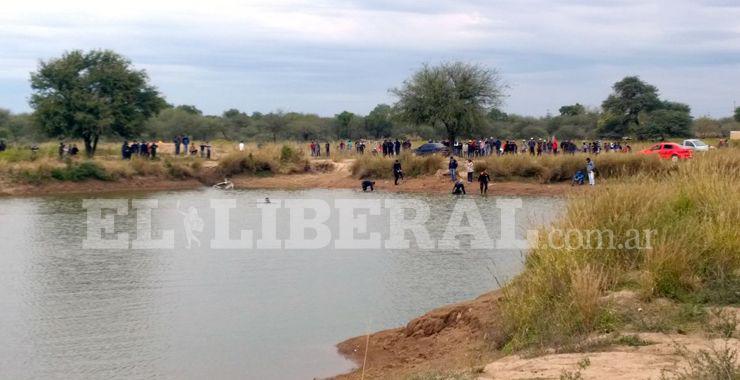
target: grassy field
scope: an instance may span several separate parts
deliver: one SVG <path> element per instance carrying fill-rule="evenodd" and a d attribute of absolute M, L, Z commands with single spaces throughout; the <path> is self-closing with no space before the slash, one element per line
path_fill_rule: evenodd
<path fill-rule="evenodd" d="M 524 272 L 505 288 L 503 311 L 507 348 L 513 350 L 530 347 L 562 346 L 586 334 L 597 331 L 607 332 L 634 321 L 634 315 L 624 315 L 601 298 L 607 292 L 623 289 L 635 290 L 645 300 L 664 297 L 683 305 L 678 310 L 658 313 L 657 319 L 674 327 L 695 317 L 696 305 L 720 305 L 740 303 L 740 149 L 727 149 L 708 153 L 657 176 L 650 173 L 639 173 L 609 186 L 603 186 L 571 198 L 564 217 L 553 225 L 540 231 L 538 243 L 527 258 Z M 582 244 L 578 234 L 560 234 L 551 231 L 612 231 L 614 241 L 620 244 L 634 237 L 633 230 L 653 231 L 649 249 L 616 245 L 615 249 L 598 249 L 596 244 Z"/>

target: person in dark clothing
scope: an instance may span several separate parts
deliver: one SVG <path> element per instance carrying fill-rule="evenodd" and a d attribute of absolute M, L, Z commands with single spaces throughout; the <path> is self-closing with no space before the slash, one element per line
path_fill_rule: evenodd
<path fill-rule="evenodd" d="M 211 146 L 209 142 L 206 142 L 206 159 L 210 160 L 211 158 Z"/>
<path fill-rule="evenodd" d="M 397 138 L 394 143 L 395 155 L 400 155 L 401 147 L 401 143 Z"/>
<path fill-rule="evenodd" d="M 462 195 L 466 194 L 465 188 L 463 182 L 459 180 L 454 184 L 454 186 L 452 192 L 453 195 Z"/>
<path fill-rule="evenodd" d="M 187 154 L 189 152 L 188 147 L 190 143 L 190 140 L 188 136 L 186 135 L 182 137 L 182 143 L 184 147 L 184 152 Z"/>
<path fill-rule="evenodd" d="M 68 154 L 71 156 L 75 156 L 78 154 L 79 150 L 76 144 L 72 144 L 72 145 L 69 149 Z"/>
<path fill-rule="evenodd" d="M 65 146 L 66 145 L 62 142 L 60 142 L 59 145 L 58 149 L 58 153 L 59 159 L 62 159 L 64 154 Z"/>
<path fill-rule="evenodd" d="M 488 188 L 488 184 L 490 181 L 490 177 L 488 173 L 484 170 L 479 174 L 478 180 L 480 185 L 480 191 L 481 195 L 486 195 L 487 193 Z"/>
<path fill-rule="evenodd" d="M 139 154 L 142 156 L 149 156 L 148 145 L 146 142 L 142 141 L 139 145 Z"/>
<path fill-rule="evenodd" d="M 127 141 L 124 141 L 124 142 L 121 149 L 122 159 L 125 160 L 129 160 L 131 157 L 131 150 L 129 145 Z"/>
<path fill-rule="evenodd" d="M 158 146 L 156 143 L 157 142 L 152 142 L 149 149 L 150 151 L 150 155 L 151 159 L 156 159 L 157 150 Z"/>
<path fill-rule="evenodd" d="M 448 166 L 450 176 L 452 181 L 456 181 L 457 177 L 457 173 L 456 172 L 458 165 L 458 164 L 454 157 L 450 157 L 450 160 Z"/>
<path fill-rule="evenodd" d="M 325 143 L 325 148 L 326 156 L 329 157 L 330 155 L 330 143 L 328 142 Z"/>
<path fill-rule="evenodd" d="M 132 155 L 138 155 L 139 153 L 139 145 L 136 141 L 132 142 L 129 148 L 129 157 L 130 159 Z"/>
<path fill-rule="evenodd" d="M 371 192 L 375 190 L 374 189 L 375 181 L 365 180 L 361 183 L 363 193 L 369 189 Z"/>
<path fill-rule="evenodd" d="M 403 174 L 400 161 L 396 159 L 393 165 L 393 172 L 395 181 L 394 182 L 395 185 L 398 185 L 398 181 L 403 178 Z"/>
<path fill-rule="evenodd" d="M 1 152 L 5 151 L 7 147 L 6 146 L 6 145 L 4 141 L 0 140 L 0 152 Z"/>
<path fill-rule="evenodd" d="M 205 143 L 201 143 L 200 148 L 200 157 L 203 158 L 205 157 L 205 151 L 206 145 Z"/>
<path fill-rule="evenodd" d="M 175 147 L 175 155 L 179 155 L 180 153 L 180 147 L 182 140 L 179 134 L 173 138 L 173 142 Z"/>

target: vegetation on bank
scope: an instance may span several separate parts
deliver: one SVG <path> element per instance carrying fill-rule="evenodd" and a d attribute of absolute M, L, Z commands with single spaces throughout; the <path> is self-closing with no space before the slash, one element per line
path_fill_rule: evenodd
<path fill-rule="evenodd" d="M 576 172 L 585 170 L 585 154 L 567 155 L 563 154 L 556 156 L 548 155 L 537 157 L 521 154 L 493 156 L 473 159 L 476 174 L 485 169 L 493 179 L 504 180 L 533 180 L 543 183 L 557 182 L 570 180 Z M 662 175 L 678 169 L 678 165 L 656 157 L 632 154 L 611 153 L 592 156 L 595 161 L 599 178 L 619 178 L 640 175 Z M 406 153 L 399 157 L 405 177 L 431 176 L 441 170 L 446 171 L 448 159 L 434 155 L 421 157 Z M 395 158 L 366 155 L 356 159 L 350 167 L 351 173 L 358 178 L 392 178 L 392 166 Z M 457 157 L 460 176 L 465 176 L 465 159 Z"/>
<path fill-rule="evenodd" d="M 674 327 L 701 316 L 704 308 L 696 305 L 740 304 L 740 231 L 737 227 L 740 209 L 740 151 L 733 149 L 720 152 L 710 152 L 704 157 L 686 162 L 661 175 L 640 174 L 613 185 L 597 187 L 570 200 L 563 218 L 551 226 L 540 231 L 538 243 L 527 256 L 524 272 L 504 288 L 505 296 L 502 305 L 503 326 L 507 349 L 564 345 L 579 337 L 596 331 L 607 332 L 628 324 L 635 328 L 651 329 L 670 319 L 666 324 Z M 638 292 L 643 299 L 667 298 L 676 302 L 679 307 L 655 312 L 657 321 L 646 324 L 642 316 L 624 314 L 603 299 L 606 292 L 629 288 Z M 584 235 L 551 233 L 553 231 L 611 231 L 615 246 L 610 249 L 597 249 L 597 244 L 583 245 L 576 238 Z M 639 242 L 643 248 L 646 244 L 644 231 L 655 230 L 650 239 L 651 249 L 637 249 L 634 238 L 634 230 L 643 231 Z"/>

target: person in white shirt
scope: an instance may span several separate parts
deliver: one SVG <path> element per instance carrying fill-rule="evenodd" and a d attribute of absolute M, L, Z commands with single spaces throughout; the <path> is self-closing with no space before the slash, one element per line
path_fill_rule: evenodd
<path fill-rule="evenodd" d="M 245 145 L 243 141 L 240 141 L 239 145 L 238 143 L 238 148 L 240 152 L 243 152 L 245 148 Z"/>
<path fill-rule="evenodd" d="M 468 159 L 466 163 L 467 179 L 468 182 L 471 183 L 473 182 L 474 164 L 472 160 L 470 159 Z"/>

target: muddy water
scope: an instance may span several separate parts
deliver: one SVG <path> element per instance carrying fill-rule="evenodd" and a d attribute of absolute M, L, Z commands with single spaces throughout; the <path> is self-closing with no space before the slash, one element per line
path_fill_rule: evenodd
<path fill-rule="evenodd" d="M 437 306 L 470 298 L 498 286 L 522 269 L 522 250 L 469 249 L 470 237 L 463 237 L 460 249 L 421 250 L 412 238 L 410 249 L 335 249 L 331 246 L 318 249 L 212 249 L 209 244 L 215 233 L 215 215 L 209 200 L 219 198 L 234 200 L 237 207 L 230 212 L 231 238 L 236 239 L 241 229 L 254 229 L 255 239 L 260 236 L 258 198 L 284 199 L 318 199 L 332 205 L 336 199 L 384 200 L 388 198 L 422 200 L 429 204 L 432 216 L 426 225 L 433 239 L 441 236 L 456 205 L 456 198 L 415 194 L 369 194 L 345 190 L 319 190 L 290 192 L 238 191 L 229 192 L 201 191 L 105 196 L 130 202 L 131 198 L 157 200 L 158 208 L 152 211 L 151 229 L 156 239 L 166 230 L 174 232 L 173 246 L 161 249 L 83 248 L 83 241 L 96 223 L 89 224 L 82 197 L 0 198 L 0 378 L 26 379 L 37 378 L 193 378 L 303 379 L 326 376 L 350 369 L 353 365 L 335 353 L 334 344 L 349 337 L 405 324 L 409 319 Z M 516 214 L 516 227 L 520 238 L 527 227 L 549 221 L 563 207 L 563 200 L 548 198 L 523 198 L 523 207 Z M 493 197 L 474 200 L 493 240 L 499 235 L 501 218 Z M 137 237 L 137 216 L 132 208 L 127 215 L 115 216 L 114 233 L 129 233 L 131 240 Z M 378 216 L 368 216 L 368 229 L 387 236 L 390 231 L 385 210 Z M 289 213 L 277 211 L 277 238 L 288 238 Z M 335 211 L 325 223 L 333 234 L 341 224 Z M 192 223 L 185 227 L 185 218 L 193 209 L 202 223 Z M 192 240 L 188 250 L 186 227 L 201 244 Z M 103 238 L 115 238 L 115 234 L 103 234 Z"/>

